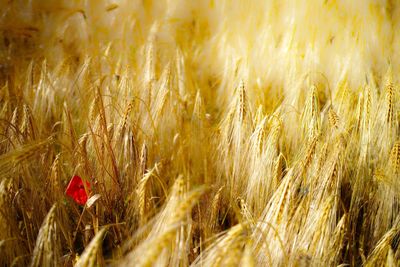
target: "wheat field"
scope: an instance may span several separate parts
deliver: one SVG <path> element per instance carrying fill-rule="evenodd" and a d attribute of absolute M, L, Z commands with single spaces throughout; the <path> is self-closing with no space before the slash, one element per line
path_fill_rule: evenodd
<path fill-rule="evenodd" d="M 256 0 L 250 1 L 231 0 L 0 0 L 0 266 L 373 266 L 400 266 L 400 83 L 400 3 L 395 0 Z M 78 201 L 68 193 L 73 177 L 77 177 L 83 198 Z"/>

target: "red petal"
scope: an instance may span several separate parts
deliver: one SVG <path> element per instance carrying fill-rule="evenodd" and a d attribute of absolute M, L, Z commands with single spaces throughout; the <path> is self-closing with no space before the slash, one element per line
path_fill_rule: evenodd
<path fill-rule="evenodd" d="M 76 175 L 70 180 L 66 190 L 66 195 L 67 195 L 73 199 L 76 203 L 80 205 L 84 205 L 88 199 L 88 195 L 84 188 L 82 178 Z M 86 187 L 89 192 L 90 189 L 90 184 L 87 180 L 86 183 Z"/>

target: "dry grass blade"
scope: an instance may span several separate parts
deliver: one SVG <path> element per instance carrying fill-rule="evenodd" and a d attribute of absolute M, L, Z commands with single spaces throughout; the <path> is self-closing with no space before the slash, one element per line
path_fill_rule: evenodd
<path fill-rule="evenodd" d="M 57 206 L 55 203 L 50 210 L 45 218 L 37 236 L 36 243 L 33 253 L 31 265 L 32 267 L 47 266 L 59 266 L 60 256 L 61 256 L 60 241 L 57 227 L 56 218 L 56 212 Z"/>
<path fill-rule="evenodd" d="M 390 160 L 389 158 L 390 165 L 394 173 L 399 173 L 400 171 L 400 141 L 397 141 L 394 145 L 390 154 Z"/>
<path fill-rule="evenodd" d="M 198 201 L 200 197 L 205 191 L 205 187 L 200 187 L 191 191 L 185 197 L 179 197 L 182 186 L 181 186 L 183 179 L 178 178 L 171 193 L 171 196 L 164 209 L 158 216 L 154 225 L 147 238 L 134 250 L 129 253 L 119 264 L 121 266 L 125 266 L 134 261 L 136 266 L 153 266 L 158 262 L 162 265 L 174 260 L 173 249 L 176 246 L 180 245 L 174 242 L 179 239 L 180 231 L 186 222 L 185 217 L 189 214 L 193 207 Z"/>
<path fill-rule="evenodd" d="M 245 240 L 243 236 L 245 229 L 243 224 L 238 224 L 230 229 L 229 231 L 217 240 L 216 240 L 214 244 L 204 252 L 203 251 L 204 255 L 200 255 L 194 262 L 191 266 L 215 266 L 213 267 L 229 265 L 228 261 L 232 264 L 238 264 L 238 259 L 242 258 L 239 256 L 237 259 L 237 253 L 241 254 L 242 250 Z M 235 250 L 236 245 L 239 249 L 239 251 Z M 231 262 L 232 258 L 237 260 L 235 261 Z"/>
<path fill-rule="evenodd" d="M 80 255 L 79 259 L 74 266 L 77 267 L 85 267 L 104 266 L 104 263 L 101 255 L 101 251 L 103 240 L 104 237 L 108 230 L 108 227 L 103 227 L 93 238 L 85 249 L 81 256 Z"/>
<path fill-rule="evenodd" d="M 53 142 L 53 138 L 48 139 L 40 142 L 35 142 L 31 144 L 26 145 L 18 149 L 9 152 L 0 156 L 0 177 L 4 177 L 8 173 L 15 167 L 22 162 L 28 160 L 34 156 L 40 151 L 44 149 Z"/>

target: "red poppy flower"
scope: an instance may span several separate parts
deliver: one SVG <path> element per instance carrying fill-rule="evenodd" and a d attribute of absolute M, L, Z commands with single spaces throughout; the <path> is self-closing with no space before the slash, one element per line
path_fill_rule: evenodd
<path fill-rule="evenodd" d="M 68 185 L 65 193 L 74 200 L 77 204 L 81 205 L 85 205 L 88 199 L 88 194 L 85 189 L 82 178 L 79 176 L 75 175 L 70 181 Z M 86 188 L 89 192 L 90 188 L 90 184 L 87 180 L 86 183 Z"/>

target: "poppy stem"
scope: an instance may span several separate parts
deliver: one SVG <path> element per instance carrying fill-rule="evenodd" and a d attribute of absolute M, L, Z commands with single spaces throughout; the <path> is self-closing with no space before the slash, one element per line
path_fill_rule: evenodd
<path fill-rule="evenodd" d="M 72 245 L 75 242 L 76 238 L 79 228 L 81 222 L 83 217 L 83 215 L 86 209 L 86 204 L 83 208 L 82 212 L 78 221 L 78 223 L 73 235 Z"/>

